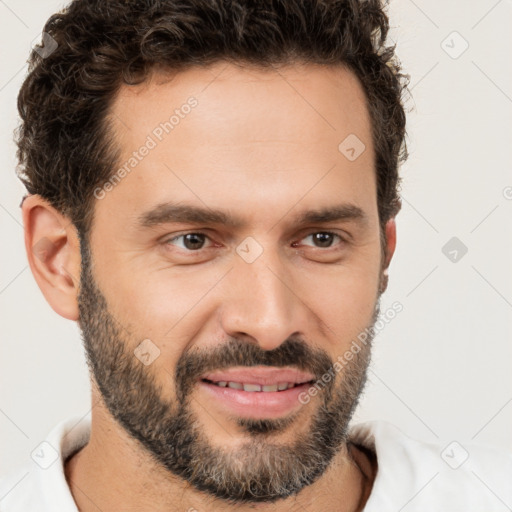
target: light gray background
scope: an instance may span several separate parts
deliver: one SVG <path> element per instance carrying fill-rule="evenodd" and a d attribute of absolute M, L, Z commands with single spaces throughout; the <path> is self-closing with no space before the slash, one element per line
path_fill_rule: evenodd
<path fill-rule="evenodd" d="M 511 0 L 450 1 L 442 0 L 395 0 L 390 4 L 391 36 L 406 72 L 411 74 L 412 99 L 407 100 L 410 160 L 403 166 L 403 208 L 397 219 L 398 245 L 390 270 L 390 286 L 381 303 L 383 311 L 397 300 L 405 308 L 376 338 L 370 381 L 355 420 L 382 419 L 392 422 L 412 437 L 446 446 L 455 439 L 464 446 L 471 442 L 512 450 L 512 390 L 511 379 L 512 345 L 512 175 L 511 171 L 512 75 L 510 63 L 512 7 Z M 88 376 L 77 325 L 55 314 L 43 298 L 27 265 L 19 205 L 24 189 L 15 176 L 16 159 L 12 133 L 17 123 L 16 96 L 26 71 L 25 61 L 33 40 L 39 36 L 45 20 L 65 3 L 56 1 L 0 0 L 0 161 L 0 222 L 1 226 L 0 279 L 1 342 L 0 347 L 0 476 L 29 459 L 31 452 L 58 421 L 73 415 L 84 416 L 90 409 Z M 468 247 L 467 254 L 454 263 L 443 254 L 442 248 L 454 235 Z M 456 59 L 464 41 L 451 32 L 457 31 L 470 47 Z"/>

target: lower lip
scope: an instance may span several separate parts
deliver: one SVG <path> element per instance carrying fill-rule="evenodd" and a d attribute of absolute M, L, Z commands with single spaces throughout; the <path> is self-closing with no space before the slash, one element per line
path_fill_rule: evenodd
<path fill-rule="evenodd" d="M 257 419 L 269 418 L 277 418 L 289 414 L 302 405 L 299 399 L 299 395 L 307 390 L 312 385 L 308 382 L 286 390 L 273 392 L 249 392 L 242 390 L 226 387 L 222 387 L 200 380 L 199 385 L 209 396 L 220 402 L 232 412 L 240 416 Z"/>

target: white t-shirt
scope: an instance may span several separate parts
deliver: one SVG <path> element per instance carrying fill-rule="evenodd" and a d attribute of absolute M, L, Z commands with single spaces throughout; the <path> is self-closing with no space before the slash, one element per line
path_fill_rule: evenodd
<path fill-rule="evenodd" d="M 413 440 L 389 423 L 381 421 L 371 421 L 354 425 L 351 429 L 351 440 L 376 452 L 379 468 L 364 512 L 440 512 L 503 512 L 512 509 L 512 454 L 485 447 L 474 445 L 463 446 L 455 441 L 444 447 Z M 32 461 L 0 481 L 0 512 L 78 512 L 77 508 L 65 479 L 64 462 L 68 456 L 86 444 L 90 434 L 90 414 L 84 418 L 72 418 L 59 423 L 31 454 Z"/>

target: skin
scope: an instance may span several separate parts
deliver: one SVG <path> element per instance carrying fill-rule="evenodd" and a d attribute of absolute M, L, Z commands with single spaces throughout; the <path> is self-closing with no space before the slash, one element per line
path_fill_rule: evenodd
<path fill-rule="evenodd" d="M 396 233 L 394 219 L 386 223 L 384 252 L 381 244 L 370 120 L 361 86 L 354 75 L 346 69 L 304 65 L 265 71 L 218 63 L 203 69 L 190 69 L 173 76 L 155 73 L 141 85 L 121 88 L 112 106 L 111 122 L 122 165 L 145 142 L 148 135 L 193 95 L 199 104 L 116 186 L 95 203 L 95 218 L 90 238 L 95 280 L 108 304 L 109 312 L 134 340 L 151 339 L 160 349 L 160 357 L 148 367 L 169 403 L 176 398 L 171 375 L 181 355 L 192 349 L 212 350 L 233 336 L 269 351 L 277 348 L 292 335 L 298 335 L 335 361 L 371 322 L 378 299 L 385 286 L 384 274 L 395 251 Z M 66 477 L 80 511 L 141 510 L 165 511 L 272 510 L 345 511 L 362 510 L 369 495 L 377 469 L 375 461 L 354 444 L 344 444 L 321 477 L 295 496 L 273 503 L 230 505 L 200 492 L 159 465 L 111 416 L 92 377 L 92 425 L 90 443 L 66 462 Z M 80 252 L 78 233 L 68 219 L 35 194 L 23 202 L 26 249 L 33 274 L 48 303 L 62 317 L 79 322 Z M 245 224 L 237 228 L 181 222 L 142 228 L 136 223 L 143 212 L 169 200 L 226 211 L 241 218 Z M 190 408 L 212 447 L 238 448 L 248 436 L 223 408 L 195 387 Z M 355 205 L 364 212 L 364 222 L 351 219 L 298 226 L 293 219 L 298 213 L 341 203 Z M 308 429 L 320 403 L 315 396 L 288 428 L 276 434 L 272 441 L 287 445 Z M 355 161 L 349 161 L 337 148 L 349 134 L 356 134 L 367 148 Z M 247 263 L 234 250 L 250 235 L 264 250 L 253 263 Z M 209 235 L 203 250 L 188 253 L 182 238 L 169 242 L 172 237 L 197 231 Z M 332 248 L 317 247 L 312 234 L 328 230 L 346 239 L 333 238 Z M 37 258 L 31 248 L 44 238 L 50 241 L 45 258 Z"/>

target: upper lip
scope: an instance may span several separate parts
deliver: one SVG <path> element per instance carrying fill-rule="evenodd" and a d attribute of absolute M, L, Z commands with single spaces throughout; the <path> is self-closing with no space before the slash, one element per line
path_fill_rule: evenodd
<path fill-rule="evenodd" d="M 252 367 L 235 367 L 227 369 L 209 372 L 201 376 L 202 381 L 205 379 L 214 382 L 235 382 L 257 384 L 262 386 L 276 384 L 284 382 L 290 383 L 301 384 L 315 380 L 314 375 L 295 368 L 260 366 Z"/>

